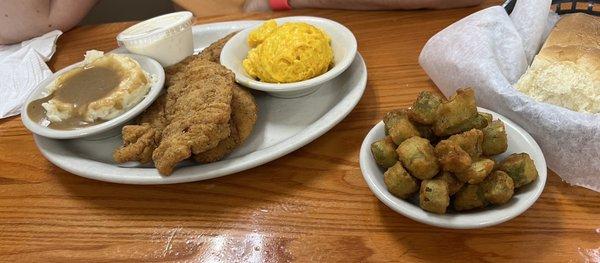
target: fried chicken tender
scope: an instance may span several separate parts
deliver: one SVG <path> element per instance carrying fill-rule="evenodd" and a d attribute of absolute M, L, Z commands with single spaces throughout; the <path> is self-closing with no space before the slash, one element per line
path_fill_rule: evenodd
<path fill-rule="evenodd" d="M 147 123 L 140 125 L 128 125 L 123 127 L 123 141 L 126 146 L 119 149 L 114 153 L 113 157 L 117 163 L 122 163 L 133 161 L 137 161 L 141 163 L 149 163 L 152 159 L 152 154 L 160 141 L 160 132 L 153 128 Z"/>
<path fill-rule="evenodd" d="M 167 124 L 167 121 L 165 116 L 166 94 L 163 94 L 157 98 L 155 102 L 134 122 L 140 125 L 127 125 L 123 127 L 122 134 L 124 146 L 116 150 L 113 155 L 114 160 L 118 163 L 123 163 L 132 161 L 136 161 L 142 163 L 149 163 L 152 159 L 152 154 L 160 142 L 162 131 Z"/>
<path fill-rule="evenodd" d="M 137 125 L 128 125 L 123 128 L 123 146 L 115 151 L 114 160 L 119 163 L 134 161 L 145 163 L 153 161 L 159 172 L 164 175 L 171 174 L 176 164 L 192 156 L 199 162 L 211 162 L 220 160 L 248 138 L 256 121 L 258 108 L 252 95 L 243 88 L 235 84 L 235 77 L 233 73 L 218 63 L 221 50 L 224 44 L 233 34 L 214 43 L 208 47 L 200 54 L 188 57 L 179 63 L 166 69 L 166 93 L 160 96 L 136 121 Z"/>
<path fill-rule="evenodd" d="M 206 60 L 201 60 L 204 62 L 178 73 L 178 81 L 173 81 L 167 88 L 167 93 L 161 96 L 138 120 L 139 125 L 127 125 L 123 129 L 124 146 L 115 152 L 114 157 L 116 162 L 138 161 L 145 164 L 150 161 L 149 155 L 151 155 L 156 167 L 161 174 L 170 175 L 176 164 L 188 158 L 193 154 L 198 154 L 216 147 L 220 141 L 230 136 L 230 130 L 231 102 L 235 85 L 233 73 L 220 65 Z"/>
<path fill-rule="evenodd" d="M 231 114 L 231 103 L 234 84 L 234 74 L 219 64 L 203 60 L 206 64 L 179 73 L 181 80 L 168 87 L 167 94 L 167 100 L 165 108 L 167 119 L 169 123 L 163 130 L 160 144 L 153 153 L 153 159 L 156 167 L 161 174 L 171 174 L 173 169 L 176 164 L 190 157 L 192 153 L 198 154 L 213 148 L 222 140 L 230 136 L 230 129 L 229 122 Z"/>
<path fill-rule="evenodd" d="M 233 95 L 231 104 L 232 110 L 229 126 L 231 131 L 230 136 L 224 139 L 214 148 L 194 156 L 194 158 L 197 162 L 204 163 L 208 163 L 217 161 L 223 158 L 234 150 L 238 146 L 242 144 L 250 135 L 256 122 L 257 118 L 258 108 L 253 96 L 246 89 L 236 84 L 233 89 Z"/>
<path fill-rule="evenodd" d="M 223 48 L 227 41 L 237 33 L 238 32 L 233 32 L 213 43 L 203 50 L 198 56 L 199 59 L 208 60 L 212 62 L 219 63 L 220 63 L 220 55 Z"/>

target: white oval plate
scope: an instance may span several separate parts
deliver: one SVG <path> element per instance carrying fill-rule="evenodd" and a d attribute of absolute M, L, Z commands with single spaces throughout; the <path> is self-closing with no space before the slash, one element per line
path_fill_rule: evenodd
<path fill-rule="evenodd" d="M 99 124 L 83 128 L 72 130 L 60 130 L 54 129 L 44 126 L 33 120 L 28 116 L 27 110 L 23 110 L 21 114 L 22 121 L 27 129 L 36 134 L 47 137 L 57 139 L 69 139 L 86 137 L 103 133 L 123 125 L 127 122 L 143 112 L 158 96 L 163 88 L 165 77 L 164 71 L 161 65 L 156 61 L 148 57 L 132 54 L 121 54 L 136 60 L 140 65 L 143 70 L 156 77 L 156 82 L 152 84 L 148 92 L 140 102 L 127 111 L 113 119 Z M 27 99 L 25 105 L 27 105 L 32 101 L 43 97 L 48 85 L 59 76 L 74 68 L 82 66 L 84 62 L 82 61 L 65 68 L 55 73 L 51 76 L 40 83 L 35 90 Z"/>
<path fill-rule="evenodd" d="M 257 92 L 254 95 L 259 106 L 258 120 L 254 129 L 247 142 L 223 160 L 209 164 L 198 164 L 191 162 L 182 163 L 171 176 L 162 176 L 152 167 L 141 167 L 127 168 L 118 166 L 112 159 L 112 151 L 121 144 L 120 135 L 107 138 L 66 140 L 55 140 L 35 135 L 35 140 L 41 152 L 48 160 L 64 170 L 87 178 L 118 183 L 139 184 L 165 184 L 189 182 L 203 180 L 231 174 L 258 166 L 287 154 L 309 143 L 329 130 L 349 114 L 361 98 L 366 87 L 367 73 L 365 64 L 361 56 L 357 55 L 353 63 L 343 74 L 328 82 L 316 92 L 304 97 L 293 99 L 281 99 Z M 199 50 L 229 33 L 258 23 L 261 21 L 239 21 L 193 26 L 195 47 Z"/>
<path fill-rule="evenodd" d="M 360 151 L 360 165 L 363 176 L 369 187 L 379 200 L 395 211 L 416 221 L 431 225 L 445 228 L 464 229 L 481 228 L 496 225 L 509 220 L 519 215 L 529 208 L 538 198 L 542 192 L 546 182 L 547 174 L 546 162 L 542 152 L 535 140 L 524 130 L 518 125 L 501 115 L 486 109 L 478 108 L 479 111 L 492 114 L 494 118 L 502 120 L 505 124 L 509 146 L 506 152 L 495 157 L 496 160 L 502 160 L 512 153 L 528 153 L 533 160 L 540 176 L 532 183 L 517 190 L 512 199 L 507 203 L 501 206 L 489 207 L 485 209 L 468 212 L 454 213 L 449 213 L 441 215 L 428 212 L 421 209 L 418 204 L 418 198 L 404 200 L 396 197 L 389 192 L 383 180 L 384 169 L 378 166 L 372 156 L 370 148 L 373 142 L 385 137 L 385 132 L 383 120 L 374 126 L 363 141 Z"/>
<path fill-rule="evenodd" d="M 301 16 L 294 16 L 274 19 L 280 25 L 289 22 L 302 22 L 313 25 L 324 31 L 331 39 L 331 45 L 334 55 L 334 66 L 323 74 L 307 80 L 290 83 L 269 83 L 256 80 L 250 77 L 243 68 L 242 61 L 246 58 L 250 48 L 247 43 L 248 35 L 260 25 L 258 25 L 245 29 L 234 36 L 229 40 L 223 48 L 220 60 L 221 64 L 234 72 L 238 83 L 246 87 L 266 92 L 276 97 L 289 98 L 304 96 L 313 92 L 319 88 L 324 83 L 336 77 L 347 69 L 353 61 L 357 51 L 357 42 L 355 37 L 351 31 L 343 25 L 331 20 L 319 17 Z"/>

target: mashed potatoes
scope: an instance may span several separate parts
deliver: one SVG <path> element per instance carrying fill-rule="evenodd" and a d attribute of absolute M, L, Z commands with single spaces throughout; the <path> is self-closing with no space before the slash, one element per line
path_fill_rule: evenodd
<path fill-rule="evenodd" d="M 73 124 L 82 123 L 91 123 L 97 120 L 109 120 L 120 115 L 141 101 L 148 91 L 153 80 L 140 66 L 138 62 L 128 57 L 116 54 L 105 55 L 98 51 L 88 51 L 84 62 L 85 66 L 73 69 L 60 76 L 51 83 L 47 89 L 49 100 L 40 105 L 45 109 L 47 118 L 52 122 L 72 123 L 65 120 L 73 120 Z"/>
<path fill-rule="evenodd" d="M 311 25 L 300 22 L 291 22 L 278 26 L 274 19 L 264 23 L 250 34 L 247 41 L 250 47 L 254 47 L 248 53 L 247 57 L 243 62 L 244 69 L 252 77 L 264 82 L 275 83 L 285 83 L 296 82 L 312 78 L 327 72 L 332 64 L 333 58 L 333 51 L 330 44 L 330 38 L 321 30 Z"/>

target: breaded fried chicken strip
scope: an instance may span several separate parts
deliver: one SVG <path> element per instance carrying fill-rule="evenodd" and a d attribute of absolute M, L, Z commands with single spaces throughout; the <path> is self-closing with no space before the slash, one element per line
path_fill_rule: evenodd
<path fill-rule="evenodd" d="M 206 60 L 205 64 L 183 72 L 180 77 L 183 81 L 176 82 L 167 90 L 166 115 L 169 124 L 164 128 L 159 146 L 155 150 L 152 157 L 156 167 L 161 174 L 171 174 L 175 164 L 188 158 L 193 154 L 198 154 L 216 147 L 219 142 L 230 135 L 229 121 L 231 114 L 231 108 L 232 90 L 235 84 L 233 73 L 220 65 Z"/>
<path fill-rule="evenodd" d="M 126 146 L 120 148 L 114 152 L 113 157 L 117 163 L 123 163 L 132 161 L 136 161 L 142 163 L 149 163 L 152 159 L 152 154 L 160 141 L 160 132 L 153 128 L 149 124 L 145 123 L 141 125 L 130 125 L 124 126 L 122 131 L 123 135 L 123 141 Z"/>
<path fill-rule="evenodd" d="M 167 124 L 167 121 L 165 116 L 166 94 L 163 94 L 157 98 L 155 102 L 134 122 L 140 125 L 127 125 L 123 127 L 122 134 L 124 146 L 116 150 L 113 155 L 114 160 L 118 163 L 123 163 L 132 161 L 136 161 L 142 163 L 149 163 L 152 159 L 152 153 L 161 141 L 161 132 Z"/>
<path fill-rule="evenodd" d="M 220 55 L 223 48 L 227 41 L 237 33 L 238 32 L 233 32 L 235 33 L 231 33 L 223 38 L 213 43 L 206 48 L 199 54 L 198 55 L 200 59 L 208 60 L 216 63 L 220 63 Z"/>
<path fill-rule="evenodd" d="M 172 79 L 168 85 L 166 94 L 162 95 L 138 120 L 139 125 L 128 125 L 123 128 L 124 146 L 114 152 L 114 159 L 119 163 L 130 161 L 137 161 L 145 164 L 152 159 L 160 173 L 166 175 L 171 174 L 175 164 L 190 157 L 192 153 L 198 154 L 213 148 L 222 140 L 230 136 L 230 125 L 232 90 L 235 85 L 233 73 L 219 64 L 200 59 L 201 63 L 195 63 L 194 67 L 190 67 L 176 74 L 177 78 Z"/>
<path fill-rule="evenodd" d="M 201 155 L 207 160 L 218 160 L 231 151 L 248 137 L 256 120 L 256 105 L 251 94 L 235 84 L 234 73 L 217 63 L 224 43 L 234 34 L 228 36 L 214 43 L 205 49 L 201 54 L 188 57 L 181 62 L 166 69 L 166 93 L 160 96 L 136 121 L 137 125 L 128 125 L 123 128 L 123 146 L 115 151 L 114 158 L 117 163 L 132 161 L 147 163 L 152 160 L 161 174 L 167 175 L 171 174 L 175 165 L 191 156 Z M 235 109 L 239 106 L 234 114 L 231 109 Z M 236 99 L 233 103 L 234 91 Z"/>
<path fill-rule="evenodd" d="M 218 145 L 212 149 L 193 156 L 197 162 L 204 163 L 208 163 L 220 160 L 233 151 L 236 147 L 240 145 L 249 137 L 256 122 L 258 109 L 253 96 L 246 90 L 242 87 L 236 84 L 233 90 L 233 95 L 231 105 L 232 109 L 231 118 L 229 122 L 230 130 L 230 136 L 220 141 Z"/>

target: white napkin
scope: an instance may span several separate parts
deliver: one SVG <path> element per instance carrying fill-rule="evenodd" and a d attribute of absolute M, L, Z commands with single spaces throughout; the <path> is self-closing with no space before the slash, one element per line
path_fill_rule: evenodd
<path fill-rule="evenodd" d="M 56 45 L 56 41 L 63 32 L 56 30 L 18 44 L 8 45 L 0 45 L 0 119 L 20 114 L 23 104 L 28 96 L 39 83 L 52 74 L 45 62 L 51 58 L 55 51 Z"/>
<path fill-rule="evenodd" d="M 536 101 L 521 93 L 512 86 L 526 70 L 529 64 L 545 40 L 549 31 L 559 18 L 556 14 L 549 12 L 550 0 L 518 1 L 510 17 L 501 6 L 487 8 L 471 15 L 451 25 L 431 38 L 424 47 L 419 58 L 420 64 L 445 96 L 449 96 L 462 87 L 472 87 L 476 89 L 477 102 L 481 106 L 495 111 L 509 118 L 520 125 L 534 137 L 544 152 L 548 166 L 570 184 L 582 186 L 600 192 L 600 114 L 591 114 L 574 112 L 564 108 Z"/>

